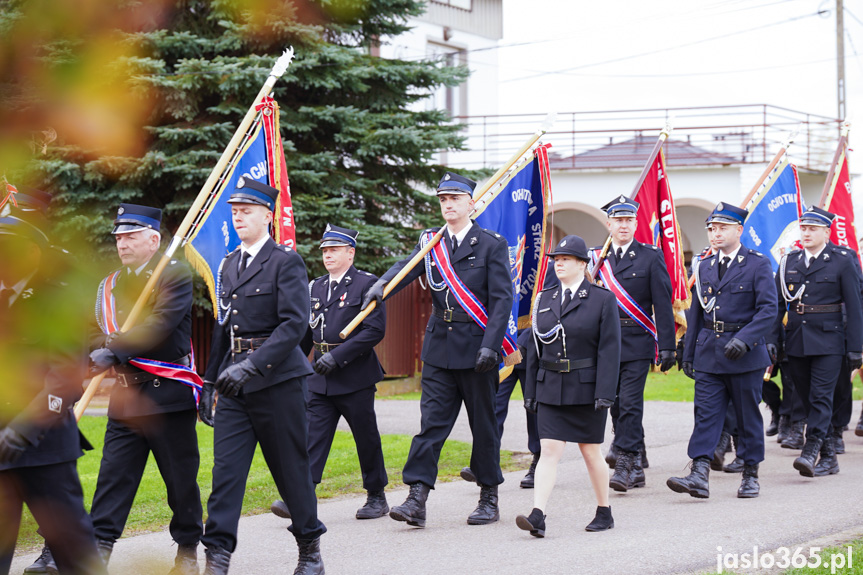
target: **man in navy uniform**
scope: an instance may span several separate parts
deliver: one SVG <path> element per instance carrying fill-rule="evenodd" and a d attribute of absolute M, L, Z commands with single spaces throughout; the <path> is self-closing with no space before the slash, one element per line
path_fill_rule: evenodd
<path fill-rule="evenodd" d="M 794 378 L 795 388 L 803 403 L 807 419 L 806 440 L 801 454 L 793 464 L 800 474 L 809 477 L 839 473 L 839 468 L 834 447 L 831 420 L 833 413 L 833 397 L 843 362 L 847 361 L 850 369 L 860 368 L 863 346 L 863 320 L 858 273 L 853 262 L 854 252 L 835 246 L 827 246 L 833 214 L 817 207 L 810 207 L 799 220 L 803 249 L 790 252 L 782 258 L 775 286 L 782 297 L 776 318 L 777 330 L 787 312 L 788 319 L 785 328 L 785 349 Z"/>
<path fill-rule="evenodd" d="M 675 332 L 670 279 L 662 253 L 655 245 L 644 244 L 634 240 L 639 203 L 622 195 L 603 206 L 607 214 L 607 224 L 612 241 L 606 258 L 623 293 L 616 294 L 618 298 L 622 341 L 620 371 L 616 402 L 612 412 L 615 433 L 611 449 L 616 457 L 614 472 L 609 482 L 611 489 L 622 492 L 645 485 L 645 476 L 642 464 L 644 445 L 643 417 L 644 409 L 644 390 L 648 372 L 658 355 L 661 371 L 666 371 L 675 365 Z M 653 320 L 656 336 L 640 325 L 625 309 L 632 304 Z M 594 262 L 602 248 L 593 248 Z"/>
<path fill-rule="evenodd" d="M 373 347 L 384 338 L 386 326 L 385 307 L 379 305 L 343 343 L 338 334 L 357 316 L 365 292 L 378 278 L 370 273 L 358 270 L 353 264 L 358 231 L 327 224 L 320 246 L 325 267 L 329 273 L 310 282 L 311 310 L 310 325 L 301 345 L 304 353 L 315 350 L 314 374 L 308 378 L 309 396 L 307 410 L 312 480 L 316 485 L 320 483 L 339 420 L 343 416 L 350 427 L 355 440 L 365 489 L 368 494 L 366 504 L 355 513 L 358 520 L 384 517 L 389 511 L 384 489 L 388 482 L 374 406 L 376 385 L 385 375 Z M 276 515 L 289 519 L 290 513 L 283 501 L 276 501 L 271 508 Z"/>
<path fill-rule="evenodd" d="M 237 545 L 237 532 L 248 475 L 256 447 L 259 443 L 279 493 L 293 514 L 290 528 L 297 542 L 300 555 L 295 575 L 324 574 L 320 550 L 320 537 L 327 529 L 317 518 L 317 503 L 309 467 L 308 436 L 304 392 L 306 377 L 313 372 L 299 345 L 308 328 L 309 306 L 308 278 L 302 258 L 290 248 L 276 244 L 269 235 L 278 190 L 242 176 L 230 198 L 233 224 L 242 244 L 224 259 L 220 267 L 219 322 L 214 331 L 210 359 L 205 375 L 206 387 L 214 386 L 220 392 L 215 417 L 213 487 L 207 506 L 208 517 L 203 538 L 207 560 L 206 575 L 224 575 L 229 571 L 230 558 Z"/>
<path fill-rule="evenodd" d="M 0 410 L 0 574 L 8 574 L 16 545 L 23 504 L 27 505 L 47 542 L 56 552 L 46 563 L 56 572 L 75 574 L 106 573 L 96 548 L 92 522 L 84 507 L 83 493 L 76 466 L 77 459 L 82 455 L 81 440 L 72 408 L 82 394 L 82 383 L 86 373 L 86 315 L 81 311 L 89 308 L 78 297 L 74 271 L 68 267 L 67 254 L 50 245 L 41 216 L 21 209 L 32 200 L 47 205 L 50 195 L 20 192 L 16 199 L 17 203 L 0 217 L 0 332 L 0 363 L 3 367 L 2 390 L 3 403 Z"/>
<path fill-rule="evenodd" d="M 689 476 L 668 478 L 667 484 L 672 490 L 699 498 L 709 498 L 709 464 L 721 434 L 730 398 L 737 419 L 739 443 L 736 454 L 744 460 L 743 475 L 738 495 L 741 499 L 759 496 L 758 465 L 764 458 L 764 428 L 760 408 L 764 372 L 776 356 L 775 345 L 769 343 L 777 308 L 772 268 L 766 257 L 741 245 L 740 241 L 747 210 L 720 202 L 706 221 L 714 254 L 694 264 L 693 304 L 687 315 L 688 328 L 682 365 L 684 373 L 695 381 L 695 420 L 688 450 L 692 463 Z"/>
<path fill-rule="evenodd" d="M 415 266 L 391 293 L 395 293 L 423 274 L 427 274 L 432 292 L 433 310 L 426 329 L 422 353 L 421 432 L 414 437 L 403 473 L 403 481 L 411 487 L 405 503 L 390 510 L 390 517 L 417 527 L 424 527 L 426 522 L 426 500 L 436 481 L 440 451 L 457 418 L 462 401 L 466 408 L 474 437 L 470 466 L 481 488 L 479 504 L 468 518 L 468 524 L 488 524 L 499 520 L 498 486 L 503 480 L 499 462 L 500 440 L 495 413 L 495 396 L 502 345 L 514 298 L 507 243 L 499 234 L 482 228 L 470 219 L 474 206 L 473 193 L 476 182 L 448 171 L 439 183 L 437 194 L 447 228 L 441 241 L 441 262 L 451 262 L 446 272 L 455 287 L 459 282 L 487 312 L 487 324 L 483 327 L 470 316 L 447 286 L 438 265 L 428 257 L 425 266 Z M 380 303 L 385 286 L 423 246 L 424 240 L 439 229 L 426 230 L 410 257 L 395 264 L 370 288 L 364 300 L 363 309 L 374 299 Z"/>

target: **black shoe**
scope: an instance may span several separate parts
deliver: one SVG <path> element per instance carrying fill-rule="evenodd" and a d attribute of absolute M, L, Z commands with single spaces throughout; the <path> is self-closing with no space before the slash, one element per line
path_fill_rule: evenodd
<path fill-rule="evenodd" d="M 723 471 L 727 473 L 741 473 L 744 469 L 745 465 L 743 459 L 739 457 L 735 457 L 733 461 L 723 467 Z"/>
<path fill-rule="evenodd" d="M 629 489 L 644 486 L 644 475 L 641 470 L 641 485 L 636 485 L 636 467 L 640 468 L 640 454 L 636 452 L 632 452 L 618 451 L 618 457 L 614 472 L 609 481 L 609 487 L 618 492 L 625 492 Z"/>
<path fill-rule="evenodd" d="M 597 508 L 595 517 L 592 522 L 585 527 L 585 530 L 590 532 L 603 531 L 614 528 L 614 521 L 611 512 L 610 506 L 606 507 L 597 506 Z"/>
<path fill-rule="evenodd" d="M 781 444 L 786 440 L 790 432 L 791 425 L 789 416 L 781 415 L 779 418 L 777 438 L 777 442 Z"/>
<path fill-rule="evenodd" d="M 728 433 L 723 431 L 715 449 L 713 457 L 710 463 L 710 468 L 715 471 L 722 471 L 724 467 L 724 460 L 727 449 L 731 441 L 731 435 Z"/>
<path fill-rule="evenodd" d="M 814 471 L 816 463 L 823 441 L 820 437 L 811 437 L 807 438 L 801 454 L 793 463 L 793 467 L 798 470 L 801 475 L 808 477 L 814 477 Z"/>
<path fill-rule="evenodd" d="M 709 498 L 709 473 L 710 469 L 709 464 L 710 460 L 706 457 L 700 457 L 690 462 L 690 466 L 691 470 L 688 476 L 682 478 L 678 477 L 672 477 L 667 480 L 667 486 L 674 491 L 680 493 L 687 493 L 693 497 L 698 498 Z"/>
<path fill-rule="evenodd" d="M 270 509 L 272 513 L 279 517 L 286 519 L 292 519 L 290 511 L 284 501 L 280 500 L 275 500 L 271 505 Z"/>
<path fill-rule="evenodd" d="M 645 487 L 646 481 L 644 470 L 638 456 L 634 456 L 633 464 L 630 475 L 630 484 L 632 488 L 638 488 Z"/>
<path fill-rule="evenodd" d="M 759 496 L 760 491 L 760 487 L 758 479 L 758 464 L 753 465 L 745 465 L 742 471 L 742 480 L 737 495 L 738 498 L 755 498 Z"/>
<path fill-rule="evenodd" d="M 619 453 L 615 445 L 614 446 L 613 442 L 605 458 L 605 460 L 608 465 L 610 469 L 614 469 L 616 465 L 618 459 Z"/>
<path fill-rule="evenodd" d="M 468 516 L 467 523 L 470 525 L 483 525 L 492 523 L 498 521 L 500 517 L 498 503 L 498 486 L 491 486 L 481 485 L 481 490 L 479 502 L 475 510 Z"/>
<path fill-rule="evenodd" d="M 536 467 L 540 457 L 540 453 L 535 453 L 537 454 L 533 454 L 533 458 L 529 468 L 526 474 L 520 483 L 520 487 L 523 488 L 530 489 L 534 488 L 535 476 Z"/>
<path fill-rule="evenodd" d="M 765 431 L 765 436 L 770 437 L 777 435 L 779 430 L 779 421 L 778 412 L 771 410 L 771 420 Z"/>
<path fill-rule="evenodd" d="M 390 517 L 398 521 L 403 521 L 412 526 L 419 527 L 425 527 L 426 523 L 426 502 L 430 489 L 428 485 L 418 482 L 410 485 L 410 491 L 404 503 L 391 509 L 390 513 Z"/>
<path fill-rule="evenodd" d="M 371 519 L 383 517 L 388 514 L 390 510 L 383 490 L 377 491 L 368 491 L 367 499 L 363 507 L 357 510 L 356 515 L 356 519 Z"/>
<path fill-rule="evenodd" d="M 530 516 L 518 515 L 516 521 L 517 526 L 523 530 L 529 531 L 532 536 L 539 538 L 543 538 L 545 535 L 545 520 L 546 516 L 539 509 L 535 508 L 531 511 Z"/>
<path fill-rule="evenodd" d="M 643 446 L 640 449 L 640 468 L 645 469 L 649 468 L 649 462 L 647 458 L 646 452 L 646 448 L 647 447 Z"/>
<path fill-rule="evenodd" d="M 462 479 L 469 482 L 478 484 L 477 479 L 475 475 L 469 467 L 465 467 L 460 471 L 460 475 Z"/>
<path fill-rule="evenodd" d="M 820 458 L 814 469 L 814 476 L 819 477 L 835 474 L 839 472 L 838 458 L 836 456 L 837 452 L 834 447 L 835 437 L 828 437 L 822 444 L 820 451 Z"/>
<path fill-rule="evenodd" d="M 106 568 L 111 557 L 114 541 L 110 540 L 96 538 L 97 550 Z"/>
<path fill-rule="evenodd" d="M 204 575 L 227 575 L 230 563 L 231 556 L 231 552 L 220 548 L 208 548 L 205 550 L 206 564 Z"/>
<path fill-rule="evenodd" d="M 26 574 L 45 574 L 56 575 L 58 571 L 56 563 L 50 550 L 47 545 L 44 545 L 38 559 L 29 566 L 25 568 L 23 572 Z"/>
<path fill-rule="evenodd" d="M 805 439 L 804 434 L 806 423 L 804 419 L 791 424 L 790 432 L 781 445 L 784 448 L 797 450 L 803 448 L 805 444 Z"/>
<path fill-rule="evenodd" d="M 861 412 L 861 416 L 856 426 L 855 431 L 855 435 L 858 436 L 863 436 L 863 412 Z"/>
<path fill-rule="evenodd" d="M 199 575 L 199 570 L 197 556 L 197 544 L 191 545 L 179 545 L 175 559 L 174 567 L 169 571 L 168 575 Z"/>
<path fill-rule="evenodd" d="M 324 565 L 322 559 L 320 551 L 320 537 L 309 540 L 305 540 L 297 539 L 299 554 L 298 563 L 293 575 L 325 575 Z"/>
<path fill-rule="evenodd" d="M 844 428 L 836 429 L 834 427 L 832 438 L 832 447 L 836 455 L 845 453 L 845 445 L 843 437 Z"/>

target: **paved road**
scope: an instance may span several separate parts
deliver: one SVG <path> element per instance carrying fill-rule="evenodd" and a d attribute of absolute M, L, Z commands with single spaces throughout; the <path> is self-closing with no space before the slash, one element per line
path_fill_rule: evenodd
<path fill-rule="evenodd" d="M 649 402 L 645 424 L 650 462 L 646 487 L 626 494 L 613 494 L 610 499 L 617 527 L 605 533 L 588 533 L 582 529 L 592 518 L 596 504 L 577 447 L 569 446 L 558 472 L 557 486 L 551 498 L 546 539 L 536 539 L 515 527 L 514 516 L 532 509 L 532 492 L 518 487 L 523 472 L 508 473 L 500 491 L 502 520 L 490 526 L 467 526 L 465 520 L 477 501 L 478 487 L 462 482 L 440 484 L 428 500 L 428 528 L 419 531 L 387 518 L 360 522 L 352 517 L 364 499 L 358 495 L 320 504 L 320 515 L 330 531 L 322 538 L 322 550 L 328 574 L 536 574 L 577 573 L 606 574 L 663 574 L 715 572 L 718 545 L 725 552 L 749 553 L 756 544 L 762 552 L 785 546 L 808 545 L 819 537 L 839 539 L 863 536 L 863 507 L 860 495 L 860 478 L 863 474 L 863 439 L 846 432 L 847 454 L 840 456 L 841 473 L 832 477 L 804 479 L 790 466 L 797 453 L 780 448 L 773 438 L 768 438 L 767 459 L 761 468 L 762 496 L 753 500 L 736 499 L 740 475 L 713 473 L 710 500 L 698 500 L 672 492 L 664 485 L 668 476 L 686 474 L 686 447 L 693 417 L 691 403 Z M 269 514 L 244 518 L 240 523 L 239 546 L 232 560 L 232 573 L 269 575 L 293 572 L 297 550 L 284 521 Z M 122 539 L 116 544 L 111 573 L 166 573 L 175 551 L 167 531 Z M 419 423 L 418 401 L 378 401 L 379 425 L 383 433 L 416 433 Z M 502 442 L 505 449 L 525 451 L 524 413 L 519 402 L 513 402 Z M 452 434 L 455 439 L 471 440 L 464 412 Z M 11 573 L 20 573 L 36 556 L 32 554 L 16 558 Z M 401 503 L 407 491 L 402 487 L 387 494 L 391 505 Z M 736 573 L 753 573 L 737 568 Z"/>

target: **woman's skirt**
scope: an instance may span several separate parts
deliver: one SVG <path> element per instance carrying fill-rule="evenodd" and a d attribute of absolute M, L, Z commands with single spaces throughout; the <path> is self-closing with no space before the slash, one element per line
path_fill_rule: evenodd
<path fill-rule="evenodd" d="M 581 405 L 565 405 L 561 406 L 539 403 L 537 413 L 538 430 L 540 439 L 554 439 L 568 442 L 601 444 L 604 439 L 608 409 L 595 410 L 593 404 Z"/>

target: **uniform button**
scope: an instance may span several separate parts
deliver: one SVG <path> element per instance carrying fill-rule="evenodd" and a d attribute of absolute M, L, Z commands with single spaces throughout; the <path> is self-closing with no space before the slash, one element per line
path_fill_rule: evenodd
<path fill-rule="evenodd" d="M 721 335 L 717 334 L 715 336 L 717 339 L 721 337 L 719 336 Z"/>
<path fill-rule="evenodd" d="M 259 291 L 260 293 L 260 289 L 259 288 L 255 290 L 257 294 Z"/>
<path fill-rule="evenodd" d="M 232 297 L 232 299 L 236 300 L 238 296 L 236 295 L 238 294 L 233 294 Z"/>
<path fill-rule="evenodd" d="M 714 308 L 718 310 L 719 308 L 720 310 L 720 305 L 719 307 L 718 305 Z"/>
<path fill-rule="evenodd" d="M 804 283 L 808 284 L 811 282 L 808 280 Z"/>
<path fill-rule="evenodd" d="M 234 326 L 233 324 L 233 329 L 236 330 L 240 329 L 239 328 L 239 326 L 235 324 Z"/>
<path fill-rule="evenodd" d="M 232 313 L 233 315 L 237 315 L 238 314 L 238 310 L 233 310 Z"/>
<path fill-rule="evenodd" d="M 719 291 L 718 290 L 717 295 L 721 295 L 721 291 Z"/>
<path fill-rule="evenodd" d="M 452 331 L 452 327 L 448 327 L 448 331 L 452 332 L 450 331 Z"/>
<path fill-rule="evenodd" d="M 808 322 L 805 320 L 803 320 L 802 323 L 805 324 Z"/>
<path fill-rule="evenodd" d="M 268 368 L 266 369 L 272 369 L 272 365 L 267 364 L 269 365 L 265 366 Z"/>
<path fill-rule="evenodd" d="M 326 308 L 325 307 L 324 312 L 327 312 L 328 310 L 328 308 Z"/>
<path fill-rule="evenodd" d="M 557 353 L 557 357 L 560 357 L 561 355 L 561 353 Z"/>

